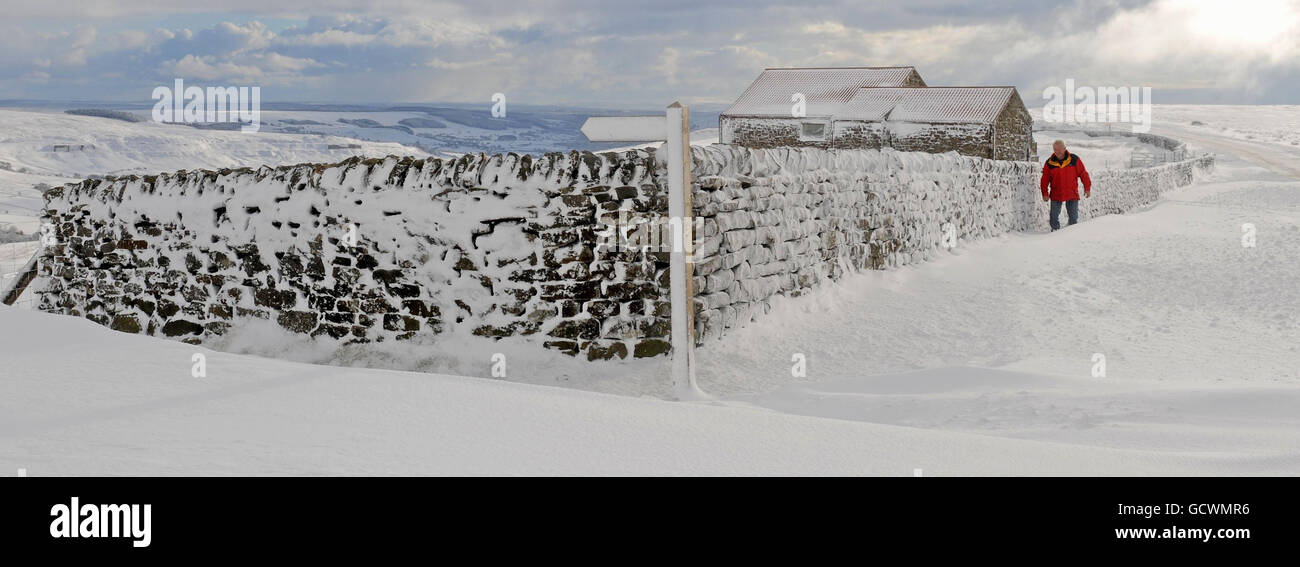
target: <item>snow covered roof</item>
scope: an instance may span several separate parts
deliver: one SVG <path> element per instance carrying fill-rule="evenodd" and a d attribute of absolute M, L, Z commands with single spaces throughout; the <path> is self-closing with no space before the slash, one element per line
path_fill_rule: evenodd
<path fill-rule="evenodd" d="M 914 66 L 897 67 L 794 68 L 770 68 L 763 71 L 760 75 L 723 114 L 737 116 L 790 116 L 793 94 L 802 93 L 806 99 L 806 116 L 829 117 L 863 87 L 903 87 L 915 72 Z"/>
<path fill-rule="evenodd" d="M 910 88 L 862 88 L 850 99 L 832 113 L 836 120 L 882 121 L 886 120 L 927 123 L 992 123 L 1016 91 L 1014 87 L 914 87 Z"/>

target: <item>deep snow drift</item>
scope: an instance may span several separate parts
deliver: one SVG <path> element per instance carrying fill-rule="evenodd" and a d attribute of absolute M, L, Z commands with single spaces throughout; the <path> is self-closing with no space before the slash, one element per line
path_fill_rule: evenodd
<path fill-rule="evenodd" d="M 793 415 L 708 404 L 679 403 L 441 375 L 314 366 L 215 352 L 179 343 L 111 332 L 88 321 L 0 307 L 5 334 L 0 340 L 5 376 L 0 382 L 0 470 L 26 469 L 28 475 L 287 474 L 862 474 L 912 476 L 916 468 L 929 475 L 1228 473 L 1241 471 L 1237 462 L 1212 453 L 1162 454 L 1078 447 Z M 206 378 L 192 378 L 193 354 L 206 355 Z"/>

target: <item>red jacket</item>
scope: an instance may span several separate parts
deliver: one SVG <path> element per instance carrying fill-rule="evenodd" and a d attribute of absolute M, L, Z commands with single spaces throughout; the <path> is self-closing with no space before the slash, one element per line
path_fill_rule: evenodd
<path fill-rule="evenodd" d="M 1040 189 L 1044 198 L 1050 197 L 1054 201 L 1065 201 L 1076 200 L 1080 198 L 1077 181 L 1082 178 L 1085 191 L 1090 193 L 1091 179 L 1082 161 L 1074 154 L 1067 152 L 1064 159 L 1058 160 L 1053 153 L 1044 164 L 1040 184 Z"/>

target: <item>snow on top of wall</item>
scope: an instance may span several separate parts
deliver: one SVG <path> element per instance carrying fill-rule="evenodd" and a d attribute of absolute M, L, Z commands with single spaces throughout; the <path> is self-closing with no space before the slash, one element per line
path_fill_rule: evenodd
<path fill-rule="evenodd" d="M 889 171 L 900 167 L 910 171 L 930 171 L 968 174 L 972 170 L 1015 171 L 1030 175 L 1038 170 L 1035 163 L 977 158 L 954 153 L 902 152 L 891 149 L 845 149 L 829 150 L 806 147 L 786 147 L 762 149 L 737 146 L 715 145 L 694 148 L 693 174 L 699 177 L 712 175 L 760 177 L 823 170 L 831 174 L 855 175 L 864 171 Z"/>
<path fill-rule="evenodd" d="M 635 186 L 653 177 L 654 151 L 636 150 L 623 155 L 632 159 L 614 160 L 610 154 L 549 154 L 540 158 L 512 154 L 488 156 L 470 155 L 455 159 L 426 158 L 350 159 L 337 164 L 319 165 L 312 164 L 219 171 L 184 171 L 156 176 L 131 176 L 71 184 L 50 195 L 50 199 L 81 207 L 95 218 L 126 218 L 183 224 L 195 242 L 244 241 L 251 235 L 304 249 L 319 236 L 341 237 L 348 224 L 355 225 L 359 238 L 374 243 L 379 251 L 394 252 L 404 246 L 422 246 L 412 235 L 426 235 L 441 245 L 475 251 L 485 244 L 476 240 L 486 222 L 524 217 L 545 224 L 553 220 L 545 190 L 572 184 L 595 185 L 615 179 Z M 260 248 L 264 263 L 274 266 L 273 247 Z M 295 223 L 302 228 L 290 230 L 272 223 Z M 183 265 L 183 251 L 171 259 Z M 507 255 L 527 253 L 502 250 Z"/>
<path fill-rule="evenodd" d="M 791 116 L 792 95 L 799 93 L 805 96 L 807 116 L 830 116 L 846 102 L 853 98 L 860 88 L 901 86 L 916 70 L 912 67 L 868 67 L 864 68 L 790 68 L 765 70 L 722 115 Z"/>

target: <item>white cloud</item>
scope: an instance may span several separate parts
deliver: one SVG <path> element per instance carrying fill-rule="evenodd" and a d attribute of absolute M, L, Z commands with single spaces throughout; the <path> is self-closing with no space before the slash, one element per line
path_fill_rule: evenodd
<path fill-rule="evenodd" d="M 315 33 L 285 37 L 280 40 L 282 45 L 315 47 L 330 46 L 338 46 L 351 47 L 365 45 L 373 42 L 377 39 L 375 35 L 335 29 L 331 29 Z"/>
<path fill-rule="evenodd" d="M 488 28 L 471 23 L 416 19 L 403 19 L 394 21 L 347 18 L 336 22 L 340 26 L 316 31 L 304 32 L 290 29 L 276 41 L 284 45 L 317 47 L 340 46 L 352 47 L 374 45 L 397 47 L 436 47 L 452 45 L 466 45 L 478 43 L 501 45 Z"/>
<path fill-rule="evenodd" d="M 285 56 L 274 52 L 270 52 L 256 58 L 262 63 L 262 67 L 269 71 L 278 72 L 299 72 L 309 69 L 325 67 L 325 65 L 309 58 L 300 58 Z"/>
<path fill-rule="evenodd" d="M 660 51 L 654 70 L 664 77 L 666 84 L 675 86 L 678 82 L 679 62 L 681 56 L 680 51 L 672 47 L 666 47 Z"/>
<path fill-rule="evenodd" d="M 170 73 L 177 77 L 188 79 L 211 80 L 232 80 L 245 83 L 255 82 L 264 75 L 262 70 L 256 66 L 248 65 L 241 65 L 227 61 L 220 61 L 210 57 L 199 57 L 192 55 L 187 55 L 179 60 L 170 63 L 167 67 Z"/>

